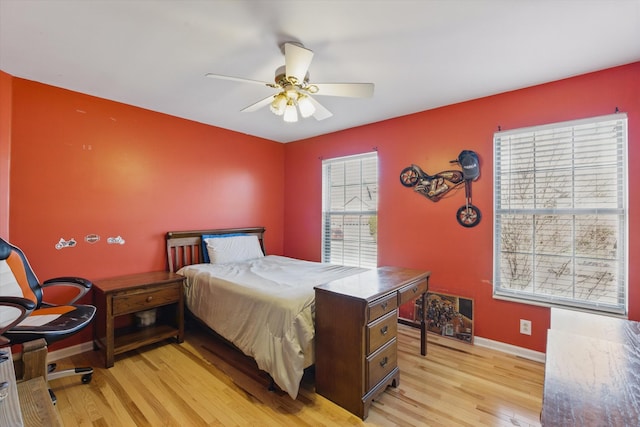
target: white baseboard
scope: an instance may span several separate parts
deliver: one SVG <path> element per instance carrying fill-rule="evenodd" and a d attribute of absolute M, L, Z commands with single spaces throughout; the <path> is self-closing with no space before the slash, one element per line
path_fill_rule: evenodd
<path fill-rule="evenodd" d="M 476 336 L 474 338 L 473 344 L 478 346 L 487 348 L 518 356 L 541 363 L 545 362 L 546 355 L 543 353 L 520 347 Z M 49 352 L 47 358 L 48 362 L 53 362 L 60 359 L 89 351 L 94 351 L 93 342 L 86 342 L 77 345 Z"/>
<path fill-rule="evenodd" d="M 504 343 L 480 337 L 476 336 L 475 335 L 473 343 L 479 346 L 488 348 L 522 357 L 531 360 L 542 363 L 544 363 L 546 358 L 546 354 L 528 349 Z"/>
<path fill-rule="evenodd" d="M 66 357 L 74 356 L 74 355 L 89 351 L 93 351 L 93 341 L 87 342 L 53 351 L 50 351 L 47 356 L 47 361 L 50 363 Z"/>

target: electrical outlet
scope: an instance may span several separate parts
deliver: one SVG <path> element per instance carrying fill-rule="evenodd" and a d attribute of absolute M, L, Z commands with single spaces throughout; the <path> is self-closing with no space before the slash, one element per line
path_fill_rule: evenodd
<path fill-rule="evenodd" d="M 520 333 L 523 334 L 527 335 L 531 335 L 531 321 L 529 320 L 520 319 Z"/>

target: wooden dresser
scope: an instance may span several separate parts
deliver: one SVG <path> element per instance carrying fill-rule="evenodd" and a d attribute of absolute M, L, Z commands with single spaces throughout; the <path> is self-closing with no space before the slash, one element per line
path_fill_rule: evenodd
<path fill-rule="evenodd" d="M 430 272 L 394 267 L 382 267 L 315 287 L 316 320 L 316 392 L 329 399 L 363 419 L 367 417 L 369 408 L 375 397 L 389 386 L 397 386 L 399 382 L 399 370 L 397 364 L 397 308 L 402 304 L 427 293 Z M 426 340 L 423 326 L 422 331 L 422 355 L 426 354 Z"/>

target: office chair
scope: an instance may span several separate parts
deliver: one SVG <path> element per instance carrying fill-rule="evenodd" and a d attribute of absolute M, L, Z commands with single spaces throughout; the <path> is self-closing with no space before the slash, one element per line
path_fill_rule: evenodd
<path fill-rule="evenodd" d="M 96 309 L 93 305 L 79 305 L 74 303 L 91 289 L 92 283 L 86 279 L 75 277 L 63 277 L 51 279 L 40 283 L 30 266 L 22 250 L 0 238 L 0 347 L 7 345 L 22 344 L 35 340 L 44 339 L 48 345 L 72 335 L 89 325 L 95 315 Z M 47 381 L 73 375 L 81 375 L 82 384 L 91 381 L 93 368 L 74 368 L 55 372 L 56 364 L 50 364 L 43 368 Z M 43 290 L 55 286 L 72 287 L 76 294 L 67 304 L 55 305 L 43 301 Z"/>

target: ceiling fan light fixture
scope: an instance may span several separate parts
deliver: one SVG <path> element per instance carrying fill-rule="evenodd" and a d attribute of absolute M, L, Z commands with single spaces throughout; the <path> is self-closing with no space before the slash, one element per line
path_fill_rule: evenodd
<path fill-rule="evenodd" d="M 276 94 L 268 96 L 240 110 L 244 112 L 253 112 L 269 105 L 271 112 L 280 117 L 286 122 L 297 122 L 300 116 L 305 119 L 312 116 L 318 121 L 330 118 L 333 114 L 312 96 L 315 95 L 364 98 L 373 96 L 374 83 L 326 83 L 310 84 L 309 79 L 309 66 L 313 57 L 313 52 L 296 42 L 286 42 L 281 46 L 285 57 L 285 64 L 276 69 L 274 83 L 210 73 L 206 73 L 206 77 L 257 84 L 279 90 Z"/>
<path fill-rule="evenodd" d="M 298 121 L 298 117 L 297 110 L 295 104 L 292 100 L 289 100 L 286 105 L 285 109 L 284 110 L 284 114 L 283 121 L 291 123 L 296 122 Z"/>
<path fill-rule="evenodd" d="M 304 118 L 307 118 L 311 116 L 315 113 L 315 107 L 307 95 L 301 94 L 298 99 L 297 104 L 298 102 L 298 107 L 300 111 L 300 115 Z"/>

